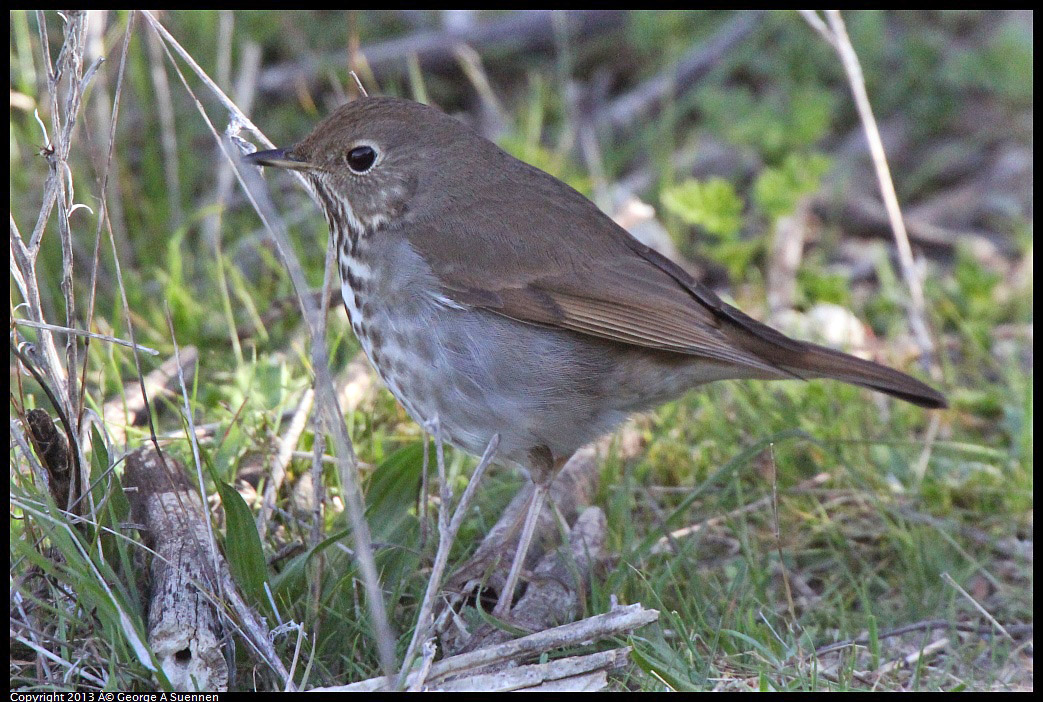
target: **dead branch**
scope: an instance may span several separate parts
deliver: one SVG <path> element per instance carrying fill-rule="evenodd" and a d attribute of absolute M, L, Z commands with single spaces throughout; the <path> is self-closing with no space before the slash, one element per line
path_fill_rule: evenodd
<path fill-rule="evenodd" d="M 375 78 L 380 79 L 406 75 L 409 57 L 415 56 L 423 71 L 437 71 L 458 65 L 454 48 L 463 43 L 480 52 L 495 48 L 497 52 L 530 53 L 554 48 L 553 11 L 539 10 L 512 13 L 500 19 L 469 25 L 452 32 L 442 29 L 416 32 L 403 37 L 363 47 L 359 51 Z M 317 80 L 324 66 L 344 66 L 345 52 L 337 52 L 328 56 L 281 63 L 262 71 L 258 83 L 259 89 L 266 92 L 283 92 L 292 86 Z M 625 22 L 625 13 L 618 10 L 566 10 L 573 37 L 580 37 L 617 28 Z"/>
<path fill-rule="evenodd" d="M 629 632 L 657 620 L 659 615 L 658 611 L 645 609 L 639 604 L 619 606 L 606 613 L 482 649 L 444 659 L 430 666 L 428 680 L 433 685 L 442 680 L 459 679 L 469 675 L 469 671 L 508 661 L 522 660 L 555 649 L 578 645 Z M 345 691 L 364 692 L 390 690 L 395 677 L 387 676 L 363 681 L 346 686 L 316 689 L 316 691 L 340 692 Z M 420 671 L 408 675 L 406 683 L 412 686 Z M 604 663 L 613 663 L 614 656 Z"/>
<path fill-rule="evenodd" d="M 916 622 L 880 632 L 876 636 L 877 640 L 883 640 L 911 633 L 928 632 L 940 629 L 948 629 L 961 632 L 983 635 L 995 634 L 996 628 L 992 624 L 980 625 L 943 619 L 933 619 Z M 844 640 L 821 646 L 815 650 L 815 654 L 820 656 L 846 648 L 857 646 L 865 646 L 871 643 L 870 637 L 864 636 L 857 638 Z M 1009 624 L 1004 628 L 1013 635 L 1020 636 L 1027 636 L 1033 633 L 1034 624 L 1021 624 L 1013 625 Z"/>
<path fill-rule="evenodd" d="M 608 684 L 607 675 L 609 671 L 624 668 L 627 662 L 630 646 L 587 655 L 553 660 L 546 663 L 503 668 L 495 672 L 454 679 L 425 689 L 434 692 L 470 691 L 491 692 L 522 691 L 531 692 L 578 692 L 603 690 Z"/>
<path fill-rule="evenodd" d="M 844 227 L 844 233 L 890 239 L 894 236 L 882 203 L 868 196 L 852 195 L 838 204 L 831 197 L 819 196 L 812 201 L 812 208 L 815 215 L 828 223 L 835 223 Z M 949 229 L 935 224 L 921 217 L 910 216 L 905 219 L 908 238 L 924 250 L 925 254 L 937 257 L 951 255 L 957 244 L 962 242 L 974 245 L 978 242 L 989 248 L 996 248 L 991 240 L 981 232 Z"/>
<path fill-rule="evenodd" d="M 215 585 L 214 570 L 206 544 L 210 541 L 206 513 L 196 492 L 186 477 L 183 466 L 171 457 L 162 458 L 156 450 L 149 446 L 133 450 L 126 458 L 123 482 L 134 520 L 143 525 L 141 532 L 147 545 L 155 554 L 151 568 L 151 595 L 148 608 L 148 641 L 165 674 L 177 690 L 227 690 L 228 670 L 221 643 L 224 638 L 218 610 L 200 586 L 213 590 Z"/>

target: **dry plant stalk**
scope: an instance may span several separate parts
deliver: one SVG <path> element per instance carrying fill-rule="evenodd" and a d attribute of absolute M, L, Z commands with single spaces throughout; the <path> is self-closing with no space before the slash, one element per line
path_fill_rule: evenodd
<path fill-rule="evenodd" d="M 927 364 L 933 352 L 933 345 L 926 320 L 926 305 L 921 281 L 916 271 L 914 258 L 894 186 L 877 123 L 870 104 L 860 63 L 848 36 L 844 22 L 838 10 L 826 10 L 826 24 L 813 10 L 802 10 L 801 14 L 811 27 L 823 37 L 836 51 L 847 76 L 855 104 L 861 120 L 876 172 L 878 183 L 896 243 L 902 276 L 910 292 L 908 308 L 910 326 L 919 346 L 922 360 Z"/>
<path fill-rule="evenodd" d="M 304 392 L 288 428 L 280 441 L 277 454 L 272 458 L 259 516 L 257 521 L 260 538 L 264 539 L 275 504 L 276 494 L 279 490 L 286 476 L 286 470 L 293 456 L 294 451 L 305 429 L 312 412 L 314 397 L 314 390 L 310 388 Z"/>
<path fill-rule="evenodd" d="M 22 235 L 12 212 L 10 223 L 11 277 L 24 304 L 18 307 L 39 331 L 31 354 L 26 348 L 27 356 L 17 353 L 21 364 L 36 375 L 62 421 L 71 454 L 70 468 L 81 482 L 89 472 L 74 425 L 77 417 L 77 393 L 75 373 L 70 373 L 59 355 L 52 330 L 56 328 L 45 319 L 35 263 L 41 250 L 43 236 L 52 213 L 56 208 L 62 253 L 62 271 L 61 284 L 66 312 L 65 328 L 74 328 L 75 305 L 72 275 L 73 256 L 69 218 L 75 209 L 73 183 L 68 163 L 74 129 L 83 100 L 83 93 L 94 74 L 95 65 L 85 72 L 83 57 L 86 38 L 87 14 L 82 11 L 70 11 L 65 14 L 64 39 L 56 65 L 52 65 L 44 12 L 38 14 L 44 58 L 46 62 L 51 132 L 39 121 L 45 145 L 40 153 L 47 159 L 48 171 L 37 221 L 28 240 Z M 76 368 L 77 344 L 75 335 L 68 335 L 66 345 L 66 362 L 69 368 Z M 13 345 L 19 345 L 22 340 L 15 332 L 12 336 Z M 67 496 L 57 499 L 58 505 L 67 506 Z"/>
<path fill-rule="evenodd" d="M 439 512 L 439 542 L 427 589 L 424 596 L 412 639 L 405 656 L 398 680 L 398 687 L 402 686 L 418 645 L 427 638 L 433 625 L 433 610 L 435 598 L 438 591 L 451 549 L 481 478 L 493 459 L 500 440 L 499 434 L 495 434 L 490 441 L 462 496 L 450 522 L 447 515 L 450 503 L 440 433 L 436 420 L 435 427 L 436 452 L 443 497 Z"/>

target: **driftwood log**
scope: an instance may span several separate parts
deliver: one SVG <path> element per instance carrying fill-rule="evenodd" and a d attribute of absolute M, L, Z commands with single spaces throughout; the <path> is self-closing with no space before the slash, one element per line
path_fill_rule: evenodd
<path fill-rule="evenodd" d="M 223 558 L 210 545 L 207 517 L 197 492 L 188 481 L 183 465 L 149 446 L 134 450 L 127 456 L 123 482 L 134 520 L 142 526 L 141 531 L 146 544 L 154 553 L 151 568 L 151 583 L 148 610 L 148 641 L 164 672 L 177 690 L 227 690 L 228 669 L 222 647 L 223 634 L 220 615 L 207 593 L 216 591 L 217 580 L 214 560 Z"/>

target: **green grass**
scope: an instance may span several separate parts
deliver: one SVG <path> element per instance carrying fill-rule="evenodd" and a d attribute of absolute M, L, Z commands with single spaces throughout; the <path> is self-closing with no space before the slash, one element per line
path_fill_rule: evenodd
<path fill-rule="evenodd" d="M 1032 688 L 1031 637 L 935 630 L 878 638 L 896 627 L 934 619 L 987 625 L 986 619 L 943 577 L 946 573 L 1003 625 L 1032 624 L 1032 222 L 1008 212 L 987 225 L 1016 264 L 1002 270 L 961 244 L 951 258 L 931 261 L 925 291 L 951 409 L 934 414 L 834 382 L 719 383 L 687 395 L 638 420 L 645 447 L 633 460 L 606 455 L 595 503 L 607 513 L 610 562 L 592 583 L 584 615 L 606 612 L 613 599 L 661 610 L 660 621 L 633 634 L 634 665 L 612 679 L 618 689 L 930 690 Z M 109 214 L 135 339 L 162 354 L 141 359 L 146 374 L 174 353 L 167 313 L 179 346 L 199 348 L 199 364 L 186 389 L 195 424 L 215 427 L 199 445 L 208 496 L 218 480 L 236 487 L 256 517 L 271 457 L 312 375 L 308 342 L 287 276 L 236 185 L 225 207 L 214 206 L 220 155 L 170 66 L 180 203 L 169 198 L 157 95 L 143 21 L 136 19 L 109 181 Z M 10 450 L 12 618 L 32 626 L 11 640 L 13 688 L 154 690 L 163 686 L 137 647 L 147 620 L 140 585 L 144 562 L 118 486 L 123 446 L 97 441 L 90 460 L 95 480 L 90 524 L 77 527 L 55 506 L 22 447 Z M 828 47 L 793 14 L 776 14 L 719 65 L 705 85 L 622 142 L 600 144 L 609 181 L 645 165 L 657 175 L 645 197 L 663 213 L 659 196 L 685 179 L 665 161 L 692 134 L 756 154 L 758 172 L 730 184 L 746 203 L 762 170 L 830 148 L 857 124 L 841 71 Z M 856 13 L 847 18 L 879 119 L 912 114 L 914 147 L 982 136 L 953 126 L 960 101 L 969 93 L 1018 125 L 1033 108 L 1006 68 L 1031 56 L 1031 41 L 1009 20 L 991 33 L 989 16 Z M 301 623 L 305 634 L 295 680 L 305 687 L 351 682 L 381 674 L 335 467 L 324 464 L 325 508 L 319 545 L 312 542 L 310 515 L 294 495 L 311 469 L 311 458 L 292 460 L 263 549 L 268 558 L 290 543 L 307 548 L 264 569 L 280 621 Z M 435 545 L 420 547 L 417 508 L 422 432 L 381 387 L 346 417 L 356 453 L 363 462 L 367 512 L 398 656 L 406 653 Z M 508 56 L 488 60 L 489 77 L 510 117 L 502 145 L 589 193 L 592 181 L 586 167 L 560 138 L 569 126 L 558 55 Z M 68 160 L 80 209 L 70 217 L 77 326 L 84 327 L 107 133 L 98 115 L 109 114 L 127 15 L 121 12 L 103 36 L 106 61 L 88 91 Z M 11 86 L 31 107 L 11 109 L 11 214 L 24 239 L 36 223 L 47 170 L 34 108 L 52 132 L 36 15 L 13 12 Z M 596 67 L 627 59 L 614 75 L 632 87 L 728 19 L 727 13 L 638 13 L 615 37 L 572 46 L 572 71 L 587 80 Z M 846 286 L 829 264 L 845 234 L 826 229 L 805 255 L 798 300 L 841 302 L 870 325 L 887 348 L 906 347 L 905 287 L 882 259 L 874 283 Z M 260 12 L 233 14 L 232 78 L 248 38 L 264 47 L 263 65 L 300 57 L 300 48 L 343 53 L 349 23 L 338 15 L 311 13 L 290 17 Z M 329 109 L 330 86 L 350 83 L 340 64 L 315 86 L 261 95 L 250 116 L 278 143 L 292 143 Z M 747 209 L 736 241 L 749 262 L 721 261 L 732 274 L 728 291 L 741 307 L 762 318 L 770 218 Z M 310 285 L 320 287 L 327 234 L 321 215 L 283 179 L 269 174 Z M 134 357 L 125 348 L 94 340 L 86 354 L 86 407 L 99 413 L 107 401 L 136 393 Z M 461 564 L 523 483 L 515 474 L 496 470 L 487 476 L 453 550 L 449 566 Z M 164 14 L 162 21 L 212 76 L 220 62 L 219 14 L 202 12 Z M 103 228 L 93 331 L 129 340 L 106 224 Z M 53 213 L 44 232 L 36 271 L 46 320 L 65 324 L 60 233 Z M 180 394 L 155 400 L 153 418 L 170 454 L 193 466 Z M 360 352 L 339 307 L 329 314 L 328 348 L 335 373 Z M 425 75 L 426 94 L 448 110 L 463 109 L 473 98 L 465 81 Z M 53 408 L 32 378 L 16 371 L 12 358 L 11 419 L 30 407 Z M 392 14 L 357 13 L 363 45 L 404 30 L 403 20 Z M 671 233 L 687 253 L 726 252 L 711 236 L 667 218 Z M 238 645 L 236 688 L 270 688 L 278 683 Z M 665 531 L 714 520 L 664 554 L 651 551 Z M 462 493 L 475 459 L 448 451 L 454 494 Z M 875 672 L 943 638 L 949 641 L 917 665 Z M 815 647 L 868 635 L 871 643 L 816 657 Z M 52 62 L 62 41 L 62 21 L 46 13 Z M 406 74 L 380 85 L 386 94 L 413 95 Z M 284 664 L 294 658 L 295 633 L 274 642 Z M 216 512 L 221 533 L 253 526 Z M 128 428 L 131 449 L 148 441 L 148 427 Z M 316 437 L 310 424 L 296 448 L 310 457 Z M 227 118 L 209 96 L 203 99 L 219 130 Z M 251 603 L 277 624 L 266 596 Z M 39 341 L 38 331 L 19 326 L 17 340 Z M 917 190 L 940 187 L 922 172 Z M 963 42 L 953 55 L 943 49 L 955 37 Z M 1005 139 L 1032 142 L 1016 128 Z M 64 677 L 73 661 L 84 673 Z M 11 308 L 24 302 L 12 287 Z"/>

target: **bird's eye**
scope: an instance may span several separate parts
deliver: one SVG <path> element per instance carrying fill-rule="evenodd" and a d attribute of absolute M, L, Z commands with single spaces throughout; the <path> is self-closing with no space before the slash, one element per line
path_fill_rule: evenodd
<path fill-rule="evenodd" d="M 354 148 L 348 152 L 346 159 L 349 168 L 354 172 L 360 174 L 367 172 L 373 165 L 377 156 L 375 149 L 367 145 L 362 145 Z"/>

